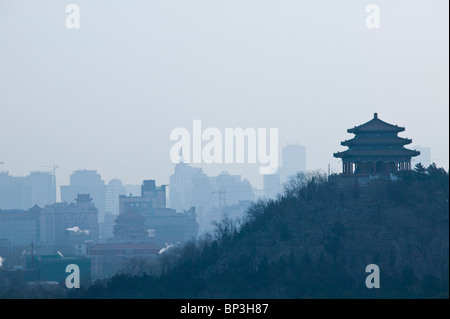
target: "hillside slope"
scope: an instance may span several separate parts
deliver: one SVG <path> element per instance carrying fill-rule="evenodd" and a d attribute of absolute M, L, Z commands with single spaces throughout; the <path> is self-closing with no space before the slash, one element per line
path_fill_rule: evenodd
<path fill-rule="evenodd" d="M 117 275 L 109 280 L 97 282 L 86 291 L 79 292 L 72 297 L 103 298 L 424 298 L 448 298 L 449 248 L 449 175 L 443 170 L 431 165 L 426 171 L 404 172 L 396 182 L 385 179 L 374 180 L 368 185 L 363 187 L 355 183 L 345 186 L 337 182 L 328 182 L 318 174 L 308 176 L 300 174 L 290 182 L 283 195 L 274 201 L 255 203 L 240 222 L 225 219 L 217 225 L 215 233 L 179 248 L 170 250 L 161 256 L 157 266 L 145 267 L 136 264 L 128 274 Z M 367 264 L 376 264 L 380 267 L 381 289 L 367 289 L 364 281 L 368 275 L 365 271 Z"/>

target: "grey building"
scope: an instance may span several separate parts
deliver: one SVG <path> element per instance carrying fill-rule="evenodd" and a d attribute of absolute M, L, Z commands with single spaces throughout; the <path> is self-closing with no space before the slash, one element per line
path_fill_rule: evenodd
<path fill-rule="evenodd" d="M 242 179 L 240 175 L 232 175 L 227 172 L 223 172 L 217 176 L 208 176 L 199 168 L 192 167 L 182 161 L 174 167 L 174 174 L 170 176 L 169 182 L 170 200 L 170 207 L 181 212 L 188 211 L 194 206 L 201 233 L 212 229 L 212 221 L 218 221 L 222 218 L 227 207 L 234 207 L 233 212 L 237 212 L 236 208 L 242 208 L 241 201 L 254 201 L 254 192 L 250 182 L 246 179 Z M 238 215 L 242 215 L 245 209 L 242 209 Z"/>
<path fill-rule="evenodd" d="M 105 190 L 105 214 L 119 215 L 119 196 L 121 195 L 125 195 L 126 193 L 126 188 L 125 188 L 120 180 L 116 178 L 110 180 Z"/>
<path fill-rule="evenodd" d="M 48 204 L 56 202 L 56 188 L 54 176 L 51 172 L 32 172 L 28 175 L 23 177 L 16 177 L 12 176 L 7 172 L 0 172 L 0 209 L 28 209 L 36 205 L 43 207 Z"/>
<path fill-rule="evenodd" d="M 282 185 L 287 182 L 291 176 L 295 174 L 300 171 L 306 171 L 306 147 L 302 146 L 298 144 L 290 144 L 292 145 L 287 145 L 282 148 L 282 164 L 278 171 L 280 175 L 280 181 Z"/>
<path fill-rule="evenodd" d="M 281 191 L 281 186 L 280 175 L 276 173 L 274 174 L 270 174 L 264 175 L 263 179 L 264 197 L 270 199 L 268 198 L 274 199 Z"/>
<path fill-rule="evenodd" d="M 195 209 L 188 212 L 181 213 L 166 207 L 166 185 L 156 186 L 155 180 L 145 180 L 141 188 L 141 196 L 126 196 L 122 195 L 119 200 L 120 212 L 119 218 L 116 221 L 115 234 L 115 239 L 125 240 L 125 235 L 130 229 L 134 229 L 136 234 L 131 235 L 136 237 L 135 239 L 142 237 L 142 229 L 136 226 L 139 220 L 128 218 L 120 218 L 123 216 L 133 217 L 137 214 L 143 217 L 144 227 L 152 239 L 154 243 L 163 248 L 166 244 L 181 242 L 197 237 L 199 227 L 196 218 Z M 121 227 L 128 229 L 125 231 L 121 232 Z M 123 234 L 118 237 L 117 234 Z"/>
<path fill-rule="evenodd" d="M 29 245 L 32 243 L 40 243 L 40 213 L 42 209 L 36 205 L 28 210 L 0 210 L 0 239 L 8 242 L 13 245 Z"/>
<path fill-rule="evenodd" d="M 61 191 L 61 201 L 64 202 L 71 203 L 77 198 L 77 194 L 87 194 L 89 193 L 92 199 L 95 206 L 98 210 L 98 215 L 99 221 L 103 222 L 106 206 L 106 192 L 107 188 L 104 181 L 102 179 L 100 174 L 98 174 L 96 170 L 78 170 L 73 173 L 70 178 L 70 185 L 64 185 L 60 187 Z"/>
<path fill-rule="evenodd" d="M 92 199 L 89 194 L 77 194 L 76 203 L 55 203 L 51 205 L 47 205 L 40 213 L 40 240 L 41 244 L 52 245 L 74 245 L 84 243 L 87 241 L 97 242 L 99 237 L 98 214 L 98 210 L 92 202 Z"/>

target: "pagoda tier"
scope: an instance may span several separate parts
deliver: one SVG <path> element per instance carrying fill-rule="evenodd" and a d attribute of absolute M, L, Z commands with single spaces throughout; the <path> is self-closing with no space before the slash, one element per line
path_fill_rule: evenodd
<path fill-rule="evenodd" d="M 379 136 L 371 137 L 364 135 L 359 135 L 358 138 L 355 138 L 341 142 L 341 146 L 355 146 L 376 145 L 393 145 L 391 144 L 400 145 L 406 145 L 411 143 L 412 141 L 411 139 L 403 138 L 399 137 L 394 134 L 393 136 Z"/>
<path fill-rule="evenodd" d="M 396 136 L 406 128 L 381 121 L 378 117 L 376 112 L 373 119 L 363 124 L 347 130 L 347 132 L 355 134 L 355 138 L 341 142 L 341 145 L 349 147 L 346 151 L 334 153 L 334 157 L 342 159 L 343 167 L 343 174 L 377 174 L 377 175 L 394 173 L 400 170 L 407 170 L 411 169 L 411 157 L 418 156 L 420 152 L 404 148 L 404 145 L 410 144 L 413 140 Z"/>

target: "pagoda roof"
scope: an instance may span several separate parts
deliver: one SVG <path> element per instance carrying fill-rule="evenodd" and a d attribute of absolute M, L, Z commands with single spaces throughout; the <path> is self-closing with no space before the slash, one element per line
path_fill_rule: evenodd
<path fill-rule="evenodd" d="M 348 146 L 375 145 L 406 145 L 412 143 L 412 139 L 404 138 L 394 135 L 390 137 L 383 136 L 379 137 L 375 136 L 368 136 L 365 134 L 361 135 L 357 135 L 355 138 L 341 142 L 341 146 Z"/>
<path fill-rule="evenodd" d="M 351 149 L 341 152 L 334 153 L 333 156 L 339 158 L 375 158 L 379 159 L 384 158 L 399 158 L 412 157 L 420 155 L 419 151 L 403 148 L 400 149 Z"/>
<path fill-rule="evenodd" d="M 398 127 L 400 126 L 390 124 L 379 119 L 377 113 L 374 113 L 374 118 L 369 121 L 365 123 L 355 127 L 347 130 L 348 133 L 359 134 L 359 133 L 380 132 L 394 132 L 396 133 L 404 131 L 406 129 L 403 127 Z"/>

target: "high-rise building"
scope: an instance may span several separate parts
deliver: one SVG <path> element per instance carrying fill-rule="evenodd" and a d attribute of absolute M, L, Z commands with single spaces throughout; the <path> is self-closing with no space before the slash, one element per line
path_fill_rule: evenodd
<path fill-rule="evenodd" d="M 181 161 L 175 166 L 174 173 L 169 179 L 170 187 L 170 207 L 180 211 L 188 211 L 194 206 L 197 217 L 197 220 L 200 225 L 201 232 L 211 230 L 211 224 L 214 220 L 218 221 L 223 217 L 227 207 L 233 206 L 233 212 L 237 215 L 237 210 L 242 209 L 240 216 L 244 213 L 245 206 L 239 203 L 243 201 L 250 201 L 254 200 L 254 192 L 250 182 L 246 179 L 242 179 L 240 175 L 232 175 L 227 172 L 223 172 L 217 176 L 212 177 L 205 174 L 201 168 L 194 168 Z"/>
<path fill-rule="evenodd" d="M 264 175 L 263 182 L 264 193 L 264 197 L 274 199 L 281 191 L 280 175 L 278 174 L 266 174 L 268 175 Z"/>
<path fill-rule="evenodd" d="M 207 190 L 206 193 L 210 193 L 211 190 L 207 176 L 203 172 L 201 168 L 192 167 L 182 161 L 175 166 L 174 173 L 169 179 L 169 186 L 170 184 L 169 195 L 170 207 L 180 212 L 187 210 L 194 206 L 194 196 L 198 202 L 206 198 L 198 194 L 194 194 L 194 185 L 197 186 L 198 193 L 202 193 L 203 189 Z M 211 196 L 207 196 L 206 201 L 209 201 Z"/>
<path fill-rule="evenodd" d="M 53 204 L 56 200 L 56 187 L 54 182 L 54 178 L 51 172 L 30 172 L 30 174 L 24 177 L 16 177 L 12 176 L 7 172 L 0 172 L 0 209 L 28 209 L 36 205 L 43 207 L 48 204 Z"/>
<path fill-rule="evenodd" d="M 70 178 L 70 185 L 64 185 L 60 187 L 61 191 L 61 201 L 69 203 L 73 202 L 77 197 L 78 194 L 85 194 L 89 193 L 98 211 L 98 217 L 100 222 L 103 222 L 106 206 L 106 192 L 107 188 L 104 181 L 102 179 L 100 174 L 98 174 L 96 170 L 78 170 L 73 173 Z M 114 205 L 112 201 L 110 205 Z"/>
<path fill-rule="evenodd" d="M 105 196 L 105 214 L 119 215 L 119 196 L 121 195 L 125 195 L 126 193 L 126 189 L 123 185 L 121 181 L 119 179 L 113 178 L 115 179 L 110 180 L 107 186 L 106 185 Z"/>
<path fill-rule="evenodd" d="M 412 167 L 413 167 L 420 162 L 423 166 L 427 167 L 432 164 L 431 155 L 431 148 L 429 147 L 415 146 L 412 148 L 420 152 L 420 155 L 411 159 L 411 163 Z"/>
<path fill-rule="evenodd" d="M 280 179 L 281 185 L 288 181 L 290 177 L 296 174 L 297 172 L 306 170 L 306 147 L 302 146 L 298 144 L 292 144 L 282 147 L 282 165 L 279 169 Z"/>

